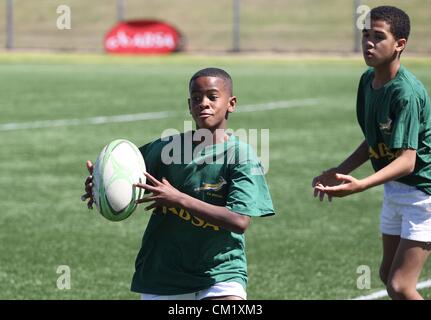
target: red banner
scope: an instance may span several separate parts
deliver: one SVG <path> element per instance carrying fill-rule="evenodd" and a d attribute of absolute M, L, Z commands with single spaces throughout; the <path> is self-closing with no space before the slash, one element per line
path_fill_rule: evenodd
<path fill-rule="evenodd" d="M 139 54 L 165 54 L 180 50 L 181 36 L 177 29 L 166 23 L 158 21 L 142 20 L 137 20 L 135 21 L 130 21 L 120 22 L 115 26 L 106 34 L 104 42 L 105 50 L 110 53 Z"/>

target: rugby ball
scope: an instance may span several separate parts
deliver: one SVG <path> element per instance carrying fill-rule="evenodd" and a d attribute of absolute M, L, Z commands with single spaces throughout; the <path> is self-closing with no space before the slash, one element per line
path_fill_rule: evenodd
<path fill-rule="evenodd" d="M 132 142 L 124 139 L 118 139 L 107 144 L 103 149 L 99 155 L 94 166 L 93 173 L 93 182 L 92 193 L 96 207 L 102 216 L 111 221 L 120 221 L 126 219 L 133 213 L 137 206 L 135 200 L 143 198 L 144 190 L 133 186 L 136 183 L 145 183 L 146 179 L 144 172 L 146 168 L 144 160 L 140 151 Z"/>

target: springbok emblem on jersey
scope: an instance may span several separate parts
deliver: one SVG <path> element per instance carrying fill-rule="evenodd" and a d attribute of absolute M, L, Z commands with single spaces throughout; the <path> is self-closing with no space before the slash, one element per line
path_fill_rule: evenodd
<path fill-rule="evenodd" d="M 379 129 L 383 132 L 387 134 L 390 134 L 391 132 L 392 122 L 393 121 L 389 118 L 387 122 L 385 123 L 379 123 Z"/>
<path fill-rule="evenodd" d="M 227 184 L 226 180 L 222 177 L 220 177 L 220 181 L 217 183 L 213 184 L 207 183 L 203 183 L 201 187 L 195 188 L 195 191 L 216 191 L 220 190 L 223 186 Z"/>

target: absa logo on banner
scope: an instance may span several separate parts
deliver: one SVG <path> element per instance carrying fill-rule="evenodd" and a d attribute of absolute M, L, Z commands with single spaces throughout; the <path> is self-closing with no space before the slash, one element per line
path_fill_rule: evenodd
<path fill-rule="evenodd" d="M 158 21 L 142 20 L 137 20 L 135 21 L 130 21 L 120 22 L 115 26 L 106 34 L 104 42 L 105 50 L 110 53 L 141 54 L 160 54 L 169 53 L 181 50 L 181 35 L 177 29 L 166 23 Z"/>

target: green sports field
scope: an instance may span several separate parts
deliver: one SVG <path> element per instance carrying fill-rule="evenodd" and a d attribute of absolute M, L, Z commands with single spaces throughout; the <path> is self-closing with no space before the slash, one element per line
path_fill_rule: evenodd
<path fill-rule="evenodd" d="M 115 223 L 107 221 L 95 211 L 89 211 L 80 199 L 86 174 L 85 160 L 95 158 L 107 142 L 117 138 L 126 138 L 139 145 L 160 137 L 161 132 L 168 128 L 183 129 L 183 120 L 192 120 L 187 113 L 187 86 L 190 76 L 200 68 L 208 66 L 222 67 L 231 73 L 240 106 L 257 105 L 255 112 L 239 112 L 230 118 L 230 128 L 270 129 L 270 163 L 267 178 L 277 214 L 268 218 L 255 218 L 246 233 L 249 268 L 248 299 L 348 299 L 370 294 L 383 289 L 378 277 L 381 249 L 378 221 L 382 191 L 381 187 L 343 199 L 322 203 L 313 198 L 311 183 L 312 177 L 324 169 L 337 164 L 359 144 L 362 138 L 355 117 L 355 99 L 357 83 L 364 66 L 360 58 L 333 57 L 321 58 L 244 57 L 238 56 L 209 58 L 184 56 L 140 58 L 125 58 L 90 55 L 57 56 L 26 54 L 0 54 L 0 142 L 0 201 L 2 208 L 0 218 L 0 299 L 138 299 L 129 289 L 135 258 L 149 215 L 141 207 L 127 220 Z M 113 122 L 115 118 L 105 118 L 104 124 L 90 124 L 87 118 L 103 116 L 125 115 L 174 110 L 175 116 L 157 119 L 126 122 Z M 430 58 L 406 58 L 405 63 L 431 91 Z M 57 267 L 67 265 L 71 272 L 71 289 L 57 289 Z M 371 289 L 357 289 L 358 266 L 369 266 L 371 273 Z M 431 278 L 431 265 L 429 262 L 420 278 L 424 281 Z M 353 175 L 363 177 L 372 171 L 367 164 Z M 431 298 L 431 288 L 422 291 L 426 297 Z M 274 108 L 264 108 L 275 101 Z"/>

